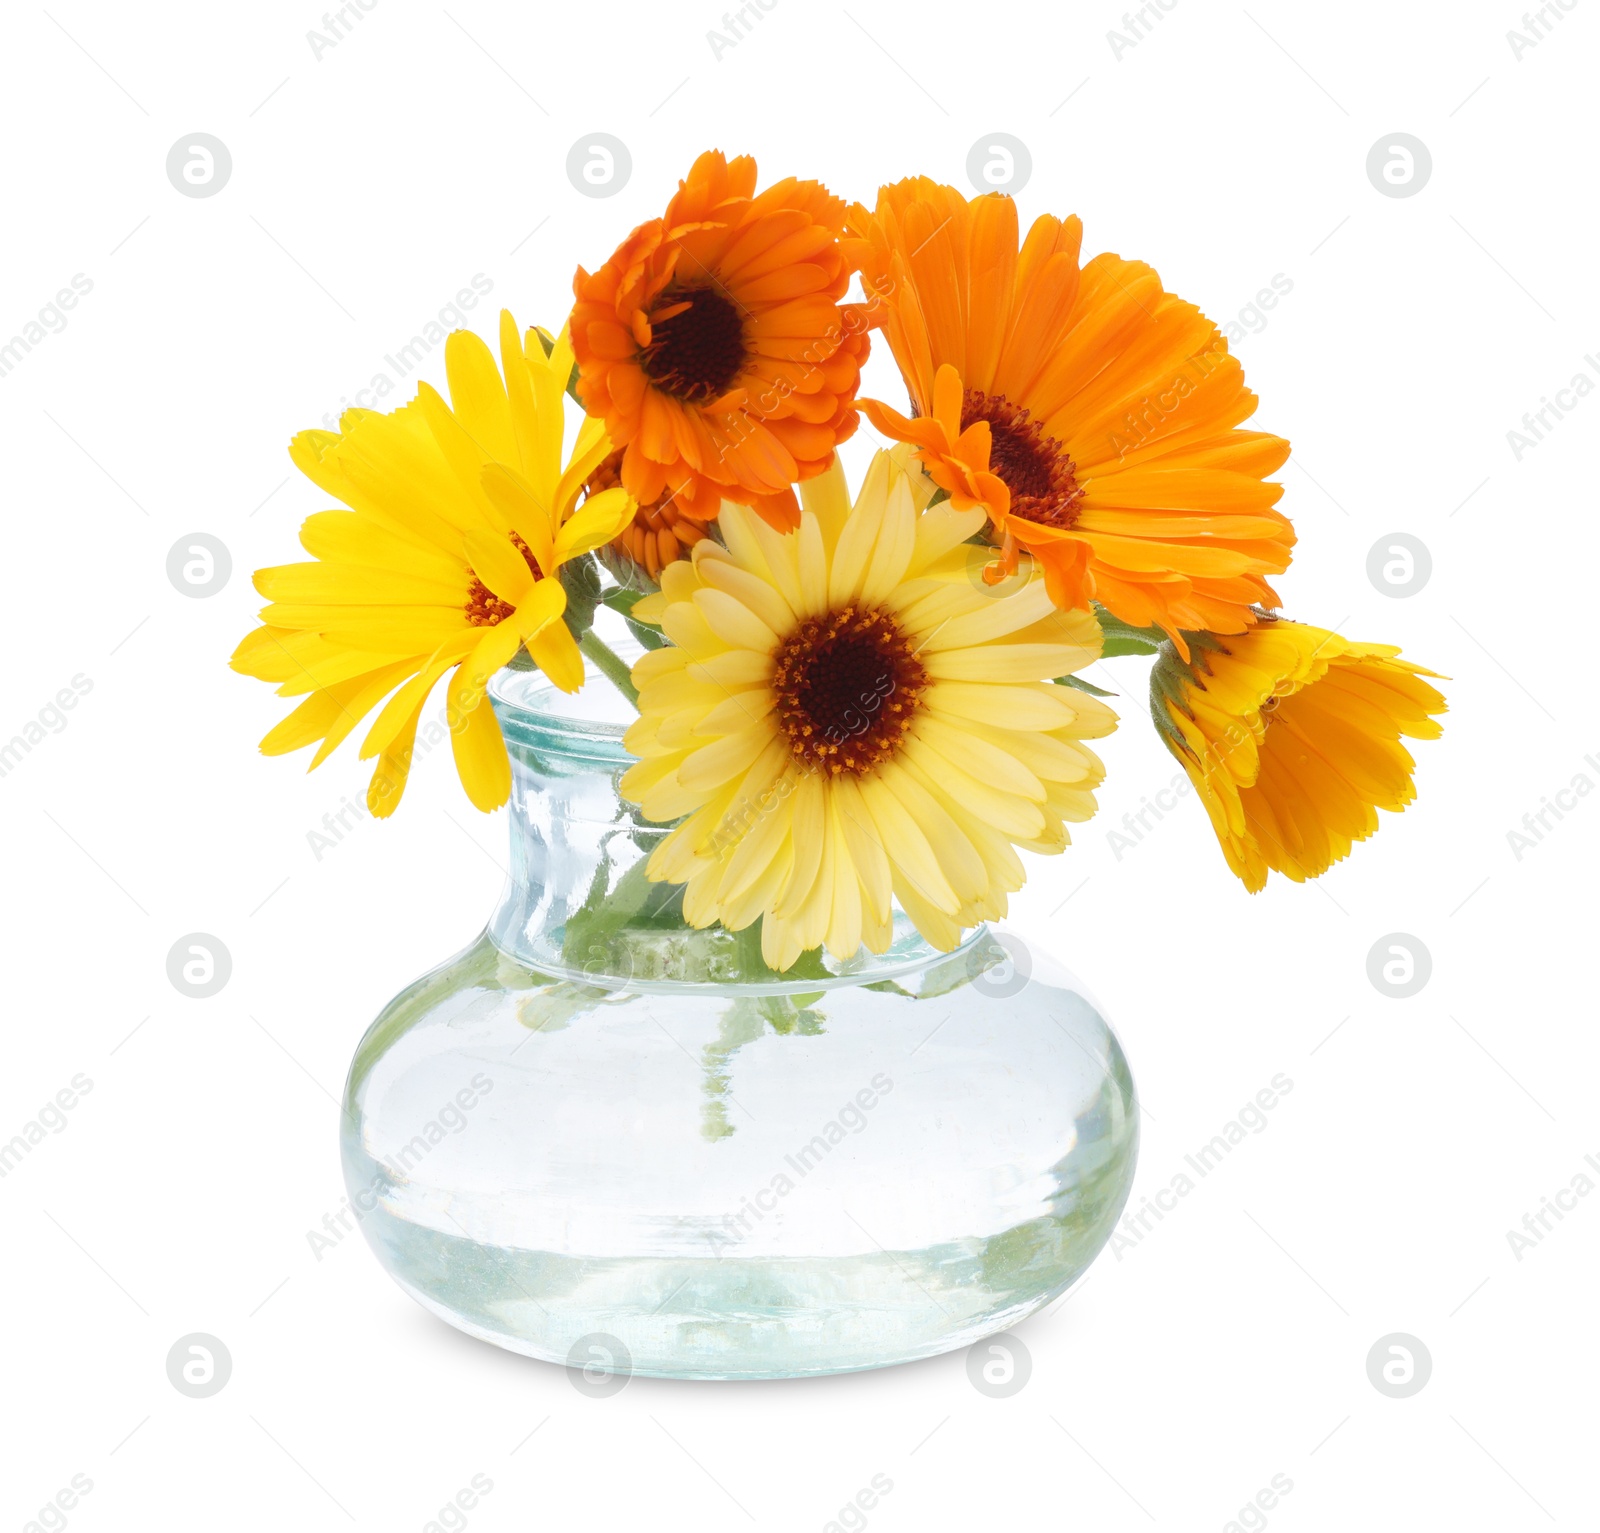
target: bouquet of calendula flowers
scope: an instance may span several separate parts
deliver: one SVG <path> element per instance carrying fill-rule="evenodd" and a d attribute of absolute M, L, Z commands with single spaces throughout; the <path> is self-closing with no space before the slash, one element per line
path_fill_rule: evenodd
<path fill-rule="evenodd" d="M 1254 892 L 1272 869 L 1298 882 L 1319 875 L 1414 797 L 1408 737 L 1435 738 L 1444 698 L 1398 651 L 1281 617 L 1270 579 L 1287 569 L 1296 536 L 1277 504 L 1287 441 L 1243 426 L 1257 403 L 1217 326 L 1143 264 L 1107 253 L 1082 261 L 1080 220 L 1041 215 L 1021 239 L 1015 202 L 915 178 L 882 188 L 872 209 L 791 177 L 759 192 L 753 160 L 702 154 L 660 217 L 638 226 L 596 271 L 577 269 L 571 313 L 558 334 L 500 319 L 499 358 L 470 331 L 447 340 L 448 401 L 426 383 L 397 411 L 348 410 L 338 432 L 306 431 L 290 445 L 294 464 L 344 507 L 308 517 L 300 537 L 312 560 L 256 573 L 267 607 L 231 663 L 304 701 L 261 742 L 269 754 L 316 744 L 313 767 L 374 711 L 360 753 L 377 759 L 368 805 L 380 817 L 399 803 L 424 702 L 446 675 L 453 756 L 469 798 L 487 812 L 507 802 L 511 769 L 486 686 L 507 664 L 538 666 L 557 689 L 577 691 L 592 666 L 639 706 L 622 791 L 648 821 L 674 826 L 649 858 L 650 878 L 682 885 L 685 919 L 740 930 L 760 920 L 766 960 L 780 970 L 820 945 L 839 958 L 888 946 L 895 903 L 939 949 L 1005 908 L 1027 875 L 1017 849 L 1058 854 L 1093 810 L 1103 767 L 1087 742 L 1115 727 L 1114 712 L 1077 672 L 1101 655 L 1152 654 L 1151 707 L 1158 733 L 1194 781 L 1231 869 Z M 886 340 L 910 394 L 907 413 L 858 393 L 873 332 Z M 836 453 L 863 413 L 887 439 L 853 497 Z M 629 670 L 592 627 L 600 603 L 624 614 L 646 651 Z"/>

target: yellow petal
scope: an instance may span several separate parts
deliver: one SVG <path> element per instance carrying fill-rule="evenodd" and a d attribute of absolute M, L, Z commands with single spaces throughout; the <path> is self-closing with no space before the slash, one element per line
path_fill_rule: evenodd
<path fill-rule="evenodd" d="M 554 544 L 556 562 L 561 563 L 609 543 L 627 527 L 634 515 L 635 501 L 619 486 L 592 495 L 561 527 Z"/>
<path fill-rule="evenodd" d="M 506 392 L 492 354 L 482 339 L 472 332 L 461 330 L 449 334 L 445 346 L 445 359 L 452 407 L 463 427 L 478 444 L 487 459 L 511 463 L 517 462 L 516 444 Z"/>
<path fill-rule="evenodd" d="M 485 531 L 468 533 L 463 536 L 463 548 L 479 580 L 505 602 L 516 605 L 531 591 L 535 578 L 526 561 L 513 544 L 506 538 Z"/>
<path fill-rule="evenodd" d="M 567 693 L 575 693 L 583 686 L 586 674 L 583 657 L 565 622 L 551 622 L 528 640 L 528 651 L 543 672 L 558 689 Z"/>
<path fill-rule="evenodd" d="M 457 770 L 469 800 L 481 810 L 488 813 L 502 806 L 509 797 L 511 780 L 509 760 L 497 719 L 485 693 L 473 687 L 465 664 L 456 670 L 448 694 L 448 721 Z"/>

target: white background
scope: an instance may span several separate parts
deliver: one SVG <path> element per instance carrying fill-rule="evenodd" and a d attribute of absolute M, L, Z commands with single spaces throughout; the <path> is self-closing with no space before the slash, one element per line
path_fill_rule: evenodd
<path fill-rule="evenodd" d="M 94 1486 L 65 1516 L 73 1529 L 421 1529 L 477 1474 L 493 1482 L 466 1525 L 821 1529 L 879 1473 L 894 1487 L 866 1517 L 874 1530 L 1007 1526 L 1222 1529 L 1278 1474 L 1293 1490 L 1246 1524 L 1277 1529 L 1594 1527 L 1597 1195 L 1517 1257 L 1506 1234 L 1598 1157 L 1592 887 L 1600 798 L 1586 797 L 1519 859 L 1507 834 L 1580 773 L 1600 784 L 1591 621 L 1596 543 L 1592 396 L 1517 461 L 1506 434 L 1579 371 L 1600 378 L 1593 187 L 1597 5 L 1583 0 L 1518 59 L 1519 4 L 1173 5 L 1132 48 L 1117 4 L 947 8 L 858 0 L 848 9 L 781 0 L 718 58 L 709 5 L 428 6 L 383 0 L 318 59 L 315 5 L 54 4 L 6 20 L 3 341 L 81 272 L 94 288 L 0 383 L 6 659 L 0 670 L 0 739 L 22 730 L 77 675 L 93 688 L 0 782 L 7 921 L 0 1140 L 20 1130 L 80 1072 L 93 1086 L 0 1185 L 6 1330 L 0 1528 L 21 1528 L 77 1474 Z M 1021 213 L 1082 214 L 1086 248 L 1150 260 L 1172 288 L 1226 322 L 1282 273 L 1293 289 L 1236 348 L 1263 403 L 1254 423 L 1293 440 L 1284 501 L 1302 538 L 1282 591 L 1288 613 L 1386 642 L 1451 677 L 1444 739 L 1418 746 L 1420 802 L 1316 885 L 1249 896 L 1230 878 L 1192 795 L 1119 857 L 1107 834 L 1176 772 L 1144 720 L 1142 661 L 1094 672 L 1124 695 L 1099 817 L 1015 901 L 1016 926 L 1083 975 L 1120 1029 L 1148 1107 L 1136 1206 L 1280 1071 L 1294 1090 L 1177 1209 L 1021 1330 L 1034 1372 L 1012 1399 L 980 1395 L 958 1354 L 883 1373 L 769 1386 L 634 1382 L 611 1400 L 583 1398 L 564 1374 L 457 1335 L 395 1289 L 354 1235 L 316 1260 L 306 1236 L 341 1199 L 334 1100 L 356 1040 L 391 993 L 472 937 L 498 891 L 504 823 L 474 815 L 442 756 L 421 765 L 397 820 L 361 824 L 318 861 L 307 834 L 366 784 L 349 746 L 314 775 L 254 749 L 284 705 L 224 664 L 257 607 L 248 571 L 296 557 L 295 527 L 326 500 L 291 471 L 284 445 L 347 400 L 479 272 L 494 286 L 470 322 L 562 323 L 575 264 L 597 265 L 711 144 L 868 201 L 881 181 L 920 171 L 965 186 L 968 149 L 998 129 L 1032 150 Z M 581 197 L 564 172 L 570 145 L 603 130 L 630 146 L 633 178 L 611 199 Z M 164 969 L 174 940 L 200 930 L 227 944 L 233 978 L 209 1001 L 179 996 Z M 221 1337 L 234 1359 L 226 1389 L 192 1401 L 167 1382 L 167 1349 L 197 1330 Z M 232 180 L 211 199 L 180 197 L 164 173 L 170 146 L 199 130 L 229 146 Z M 1433 177 L 1413 198 L 1380 196 L 1364 170 L 1370 147 L 1399 130 L 1429 146 Z M 1368 1382 L 1367 1351 L 1391 1331 L 1419 1337 L 1434 1362 L 1427 1387 L 1396 1401 Z M 233 577 L 210 599 L 181 595 L 165 574 L 169 548 L 198 531 L 227 545 Z M 1427 987 L 1394 1001 L 1366 977 L 1372 944 L 1398 931 L 1432 954 Z M 1368 582 L 1368 550 L 1395 531 L 1427 545 L 1432 579 L 1404 600 Z M 385 403 L 444 376 L 437 348 Z M 871 392 L 901 397 L 885 348 L 871 363 Z"/>

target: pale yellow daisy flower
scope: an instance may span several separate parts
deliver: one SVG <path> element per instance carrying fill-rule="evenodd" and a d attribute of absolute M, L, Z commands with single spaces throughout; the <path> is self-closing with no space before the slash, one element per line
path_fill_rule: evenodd
<path fill-rule="evenodd" d="M 1096 658 L 1101 636 L 1092 615 L 1055 610 L 1041 576 L 1029 567 L 999 588 L 984 585 L 965 543 L 983 527 L 984 512 L 918 507 L 932 490 L 901 451 L 877 454 L 853 509 L 839 465 L 801 487 L 804 511 L 797 532 L 779 533 L 748 509 L 724 502 L 719 525 L 727 547 L 707 538 L 662 571 L 663 588 L 635 613 L 661 625 L 672 644 L 646 654 L 633 668 L 642 714 L 625 739 L 640 761 L 623 777 L 622 790 L 653 821 L 683 820 L 652 853 L 647 870 L 651 879 L 685 884 L 684 915 L 694 925 L 742 929 L 761 917 L 764 959 L 780 971 L 819 945 L 840 959 L 889 946 L 895 900 L 932 944 L 947 951 L 978 921 L 1001 917 L 1026 876 L 1016 848 L 1054 854 L 1068 845 L 1067 823 L 1089 819 L 1103 768 L 1084 740 L 1109 733 L 1116 719 L 1105 704 L 1080 691 L 1050 683 Z"/>

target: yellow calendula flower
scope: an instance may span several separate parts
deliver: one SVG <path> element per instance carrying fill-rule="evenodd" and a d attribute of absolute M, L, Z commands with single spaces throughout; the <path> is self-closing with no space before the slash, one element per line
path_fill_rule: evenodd
<path fill-rule="evenodd" d="M 347 411 L 338 432 L 304 431 L 291 442 L 291 459 L 313 482 L 349 508 L 314 513 L 302 526 L 301 542 L 314 561 L 258 570 L 255 587 L 271 603 L 231 658 L 234 669 L 278 684 L 279 695 L 305 698 L 260 744 L 266 754 L 281 754 L 319 741 L 314 768 L 381 702 L 359 754 L 379 759 L 367 796 L 372 814 L 386 817 L 401 800 L 422 707 L 435 683 L 449 671 L 448 718 L 457 768 L 471 802 L 487 812 L 507 801 L 511 777 L 504 742 L 486 694 L 487 679 L 524 647 L 557 687 L 574 692 L 584 681 L 583 659 L 563 617 L 567 599 L 557 573 L 563 563 L 609 542 L 629 523 L 635 504 L 620 486 L 580 498 L 587 478 L 612 450 L 599 420 L 585 420 L 569 462 L 563 452 L 564 392 L 575 361 L 567 334 L 548 344 L 535 330 L 521 337 L 509 313 L 501 313 L 502 376 L 486 343 L 468 331 L 454 332 L 445 345 L 450 404 L 425 383 L 412 403 L 392 412 Z"/>
<path fill-rule="evenodd" d="M 1400 658 L 1396 646 L 1352 642 L 1326 629 L 1264 617 L 1241 635 L 1188 635 L 1194 657 L 1186 666 L 1169 646 L 1152 676 L 1152 708 L 1158 728 L 1199 792 L 1230 868 L 1253 893 L 1262 889 L 1271 869 L 1299 883 L 1318 876 L 1378 828 L 1377 808 L 1400 812 L 1414 799 L 1414 760 L 1401 738 L 1434 739 L 1442 732 L 1434 715 L 1447 711 L 1444 697 L 1422 677 L 1444 678 Z"/>
<path fill-rule="evenodd" d="M 922 504 L 933 491 L 900 451 L 877 454 L 853 509 L 839 465 L 801 486 L 803 511 L 797 532 L 779 534 L 751 510 L 723 502 L 719 528 L 727 546 L 708 538 L 661 571 L 662 590 L 634 609 L 672 640 L 634 665 L 642 715 L 625 739 L 640 760 L 622 779 L 622 791 L 653 821 L 683 820 L 651 854 L 648 876 L 685 885 L 684 914 L 693 925 L 744 929 L 761 916 L 763 957 L 779 971 L 820 945 L 840 959 L 889 946 L 893 899 L 941 951 L 957 946 L 963 927 L 1001 916 L 1025 875 L 1016 847 L 1059 853 L 1068 843 L 1067 823 L 1089 818 L 1103 767 L 1083 741 L 1110 732 L 1115 716 L 1091 695 L 1048 682 L 1094 660 L 1101 638 L 1092 616 L 1055 610 L 1040 574 L 1029 566 L 999 588 L 971 579 L 968 540 L 983 527 L 985 512 Z"/>

